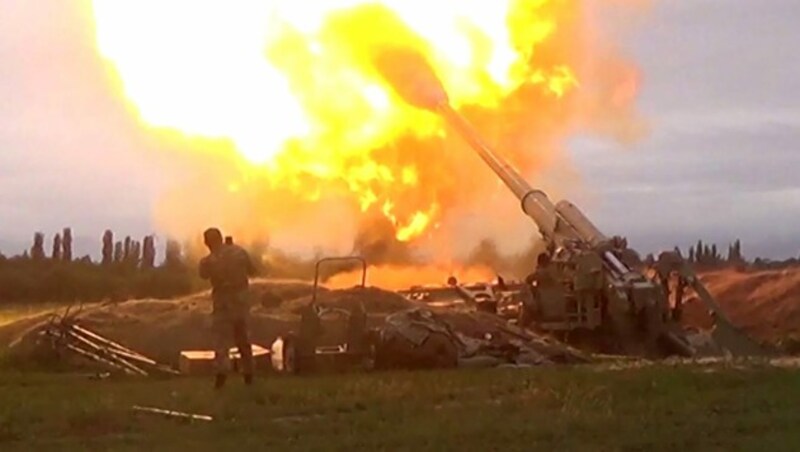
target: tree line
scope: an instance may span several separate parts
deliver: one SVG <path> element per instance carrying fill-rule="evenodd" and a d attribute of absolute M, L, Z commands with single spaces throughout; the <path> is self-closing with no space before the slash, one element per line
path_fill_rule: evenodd
<path fill-rule="evenodd" d="M 743 269 L 747 268 L 760 270 L 767 269 L 780 269 L 800 265 L 800 258 L 792 258 L 778 261 L 761 258 L 747 259 L 743 253 L 741 240 L 738 239 L 728 244 L 727 250 L 723 251 L 717 244 L 704 242 L 699 240 L 685 251 L 676 245 L 675 250 L 697 269 L 702 270 L 711 270 L 730 267 Z M 655 262 L 655 257 L 651 254 L 645 258 L 646 263 Z"/>
<path fill-rule="evenodd" d="M 0 254 L 0 303 L 9 302 L 83 301 L 122 300 L 132 298 L 168 298 L 190 293 L 204 287 L 204 282 L 199 279 L 194 264 L 196 260 L 189 251 L 189 247 L 173 240 L 166 241 L 161 262 L 157 262 L 156 238 L 152 236 L 144 236 L 141 241 L 128 237 L 116 241 L 112 231 L 106 230 L 101 239 L 101 260 L 95 263 L 90 256 L 75 258 L 73 252 L 73 237 L 71 228 L 66 228 L 53 236 L 48 246 L 45 235 L 40 232 L 34 233 L 32 246 L 21 255 L 9 257 Z"/>
<path fill-rule="evenodd" d="M 154 236 L 145 236 L 140 241 L 128 236 L 116 241 L 113 231 L 106 230 L 99 241 L 101 251 L 99 261 L 93 261 L 90 256 L 75 258 L 73 250 L 73 236 L 71 228 L 65 228 L 49 240 L 42 232 L 34 233 L 32 246 L 21 255 L 9 257 L 0 254 L 0 303 L 17 302 L 90 302 L 107 300 L 118 301 L 134 298 L 169 298 L 189 294 L 207 287 L 207 283 L 199 278 L 196 266 L 202 251 L 197 245 L 168 240 L 159 247 Z M 730 243 L 724 253 L 716 244 L 699 241 L 686 250 L 674 248 L 700 271 L 726 267 L 768 269 L 800 265 L 800 260 L 773 261 L 757 258 L 749 262 L 744 255 L 740 239 Z M 323 257 L 320 253 L 309 259 L 302 259 L 272 249 L 267 253 L 267 244 L 255 244 L 247 247 L 260 274 L 283 278 L 313 278 L 316 259 Z M 483 243 L 470 258 L 470 263 L 481 263 L 495 267 L 504 260 L 490 244 Z M 534 246 L 529 252 L 515 258 L 514 263 L 528 263 L 537 252 Z M 325 268 L 323 279 L 350 268 Z M 655 262 L 653 254 L 646 256 L 645 262 Z M 269 265 L 262 259 L 268 254 Z"/>
<path fill-rule="evenodd" d="M 701 239 L 694 245 L 689 247 L 687 260 L 699 266 L 707 266 L 711 267 L 718 266 L 742 265 L 747 263 L 742 253 L 741 241 L 738 239 L 728 245 L 728 250 L 724 255 L 719 251 L 717 245 L 704 243 Z"/>
<path fill-rule="evenodd" d="M 73 249 L 73 236 L 71 228 L 65 228 L 49 239 L 41 232 L 34 233 L 32 245 L 20 255 L 7 257 L 0 253 L 0 303 L 31 302 L 91 302 L 149 298 L 166 299 L 189 294 L 208 288 L 208 282 L 200 279 L 197 268 L 200 257 L 207 252 L 201 244 L 176 241 L 169 239 L 159 246 L 155 236 L 149 235 L 137 240 L 129 236 L 117 240 L 113 232 L 107 229 L 99 240 L 100 249 L 99 260 L 95 261 L 89 256 L 75 257 Z M 256 269 L 256 276 L 268 275 L 278 278 L 309 278 L 314 276 L 315 262 L 324 256 L 319 252 L 310 258 L 300 258 L 271 248 L 265 243 L 242 244 L 248 251 Z M 322 280 L 350 267 L 324 268 Z"/>

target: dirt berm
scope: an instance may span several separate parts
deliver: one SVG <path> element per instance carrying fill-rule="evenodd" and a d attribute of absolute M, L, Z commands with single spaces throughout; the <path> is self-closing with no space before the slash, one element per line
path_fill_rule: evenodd
<path fill-rule="evenodd" d="M 776 343 L 791 337 L 800 337 L 800 268 L 788 268 L 779 270 L 747 271 L 739 271 L 732 269 L 720 270 L 701 274 L 701 280 L 733 323 L 758 340 Z M 685 315 L 687 322 L 702 328 L 711 326 L 712 320 L 701 303 L 696 300 L 687 305 Z"/>
<path fill-rule="evenodd" d="M 172 300 L 135 300 L 118 303 L 87 306 L 78 312 L 74 306 L 71 311 L 80 325 L 163 363 L 176 365 L 181 350 L 210 350 L 212 345 L 210 322 L 211 302 L 209 292 Z M 312 299 L 312 288 L 308 283 L 293 281 L 258 281 L 253 284 L 253 304 L 251 312 L 251 338 L 254 343 L 268 348 L 277 336 L 297 330 L 299 323 L 299 310 Z M 387 315 L 423 306 L 407 300 L 396 293 L 373 288 L 336 290 L 319 289 L 316 302 L 326 307 L 349 308 L 362 301 L 367 314 L 370 327 L 382 325 Z M 454 330 L 465 337 L 482 338 L 489 332 L 499 339 L 506 336 L 529 343 L 549 356 L 558 353 L 558 345 L 536 337 L 530 332 L 511 330 L 504 326 L 505 322 L 494 316 L 452 312 L 442 315 Z M 31 356 L 42 347 L 38 332 L 51 320 L 53 314 L 44 314 L 0 327 L 0 349 L 5 349 L 13 356 L 22 357 Z"/>
<path fill-rule="evenodd" d="M 71 313 L 79 324 L 158 361 L 171 364 L 177 364 L 180 350 L 209 350 L 212 346 L 210 323 L 211 302 L 209 293 L 205 292 L 190 296 L 171 300 L 144 299 L 71 308 Z M 267 347 L 279 336 L 296 328 L 298 319 L 297 310 L 311 299 L 312 287 L 304 282 L 288 282 L 258 281 L 253 284 L 253 290 L 250 330 L 252 343 Z M 394 293 L 368 288 L 356 294 L 354 289 L 330 291 L 321 288 L 318 297 L 318 303 L 338 307 L 346 307 L 356 299 L 364 301 L 364 305 L 374 324 L 386 314 L 411 307 L 411 303 Z M 0 349 L 6 349 L 12 355 L 23 355 L 35 348 L 38 331 L 50 321 L 54 314 L 64 314 L 65 308 L 57 311 L 25 319 L 0 327 Z"/>

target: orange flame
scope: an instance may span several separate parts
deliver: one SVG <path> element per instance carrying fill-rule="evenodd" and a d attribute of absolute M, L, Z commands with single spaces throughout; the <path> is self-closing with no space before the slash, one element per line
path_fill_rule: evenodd
<path fill-rule="evenodd" d="M 399 290 L 406 289 L 416 286 L 427 286 L 440 287 L 445 286 L 450 277 L 454 277 L 463 284 L 494 280 L 497 276 L 492 269 L 482 266 L 471 266 L 463 267 L 459 266 L 431 265 L 413 267 L 407 266 L 399 266 L 386 265 L 370 268 L 367 277 L 367 285 L 390 290 Z M 325 282 L 326 287 L 339 289 L 352 287 L 360 276 L 360 271 L 354 271 L 337 274 Z"/>
<path fill-rule="evenodd" d="M 452 169 L 463 157 L 442 154 L 451 144 L 441 119 L 406 104 L 386 85 L 371 63 L 375 51 L 388 46 L 408 47 L 427 57 L 446 87 L 455 108 L 475 113 L 477 123 L 514 138 L 510 151 L 519 152 L 528 134 L 561 134 L 576 110 L 569 110 L 568 98 L 579 91 L 577 64 L 582 62 L 582 0 L 441 0 L 434 2 L 387 0 L 156 1 L 119 2 L 112 0 L 93 0 L 98 49 L 120 77 L 126 98 L 144 125 L 199 139 L 187 142 L 233 158 L 221 186 L 227 208 L 245 198 L 272 208 L 266 224 L 278 228 L 280 207 L 318 204 L 329 197 L 347 198 L 361 215 L 382 214 L 394 227 L 397 241 L 410 241 L 422 236 L 460 201 L 457 192 L 471 193 L 485 185 L 457 180 Z M 543 133 L 539 125 L 525 126 L 520 121 L 533 110 L 543 117 L 557 111 L 559 126 Z M 514 161 L 525 169 L 540 166 L 545 154 L 515 156 Z M 238 213 L 237 227 L 254 220 L 255 205 Z M 186 191 L 201 200 L 210 198 L 199 189 Z M 481 111 L 500 113 L 491 122 Z M 181 216 L 175 208 L 168 215 Z"/>

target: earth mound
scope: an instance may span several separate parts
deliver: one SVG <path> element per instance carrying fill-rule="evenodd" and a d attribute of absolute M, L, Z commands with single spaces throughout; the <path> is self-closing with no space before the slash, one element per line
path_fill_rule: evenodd
<path fill-rule="evenodd" d="M 173 300 L 143 299 L 73 308 L 70 315 L 82 326 L 160 362 L 176 365 L 181 350 L 210 350 L 213 346 L 210 321 L 211 299 L 209 291 Z M 266 348 L 279 336 L 296 329 L 299 321 L 298 310 L 311 301 L 313 288 L 310 284 L 294 281 L 262 281 L 252 284 L 252 301 L 250 323 L 251 342 Z M 346 309 L 362 301 L 367 313 L 378 323 L 385 314 L 413 307 L 413 303 L 394 293 L 374 288 L 359 288 L 336 290 L 319 288 L 317 302 L 324 306 Z M 12 354 L 25 354 L 35 347 L 39 333 L 55 316 L 64 314 L 65 309 L 25 319 L 0 327 L 0 349 L 9 348 Z M 266 297 L 271 303 L 262 303 Z"/>
<path fill-rule="evenodd" d="M 351 289 L 327 290 L 318 294 L 316 301 L 319 305 L 330 308 L 348 309 L 354 307 L 358 304 L 362 304 L 367 314 L 374 315 L 387 314 L 414 307 L 419 305 L 396 293 L 372 287 L 363 288 L 357 287 Z M 311 301 L 313 296 L 309 295 L 286 302 L 284 308 L 293 313 L 298 314 L 300 309 Z"/>
<path fill-rule="evenodd" d="M 709 272 L 700 275 L 701 280 L 733 323 L 757 339 L 774 343 L 790 337 L 800 336 L 800 267 L 775 270 L 751 271 L 738 271 L 734 269 L 728 269 Z M 711 327 L 712 320 L 699 300 L 694 299 L 686 305 L 685 314 L 686 320 L 693 325 L 704 328 Z"/>

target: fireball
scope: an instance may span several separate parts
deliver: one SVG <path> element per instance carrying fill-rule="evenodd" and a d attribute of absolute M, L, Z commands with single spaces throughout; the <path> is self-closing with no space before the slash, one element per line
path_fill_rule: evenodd
<path fill-rule="evenodd" d="M 487 186 L 488 173 L 482 173 L 479 184 L 454 177 L 454 167 L 475 164 L 446 149 L 454 148 L 444 123 L 434 115 L 404 103 L 374 68 L 375 53 L 387 48 L 408 48 L 426 57 L 448 91 L 453 106 L 469 115 L 491 137 L 500 136 L 514 162 L 529 172 L 545 163 L 555 137 L 564 135 L 587 109 L 570 98 L 580 99 L 589 46 L 582 43 L 587 31 L 581 0 L 272 0 L 266 1 L 178 0 L 93 0 L 98 50 L 120 79 L 123 95 L 144 127 L 204 140 L 208 151 L 225 156 L 237 170 L 218 186 L 221 192 L 252 204 L 239 222 L 252 221 L 266 197 L 282 197 L 285 205 L 312 206 L 333 195 L 348 201 L 357 216 L 381 216 L 393 226 L 396 240 L 410 242 L 430 232 L 475 189 Z"/>

